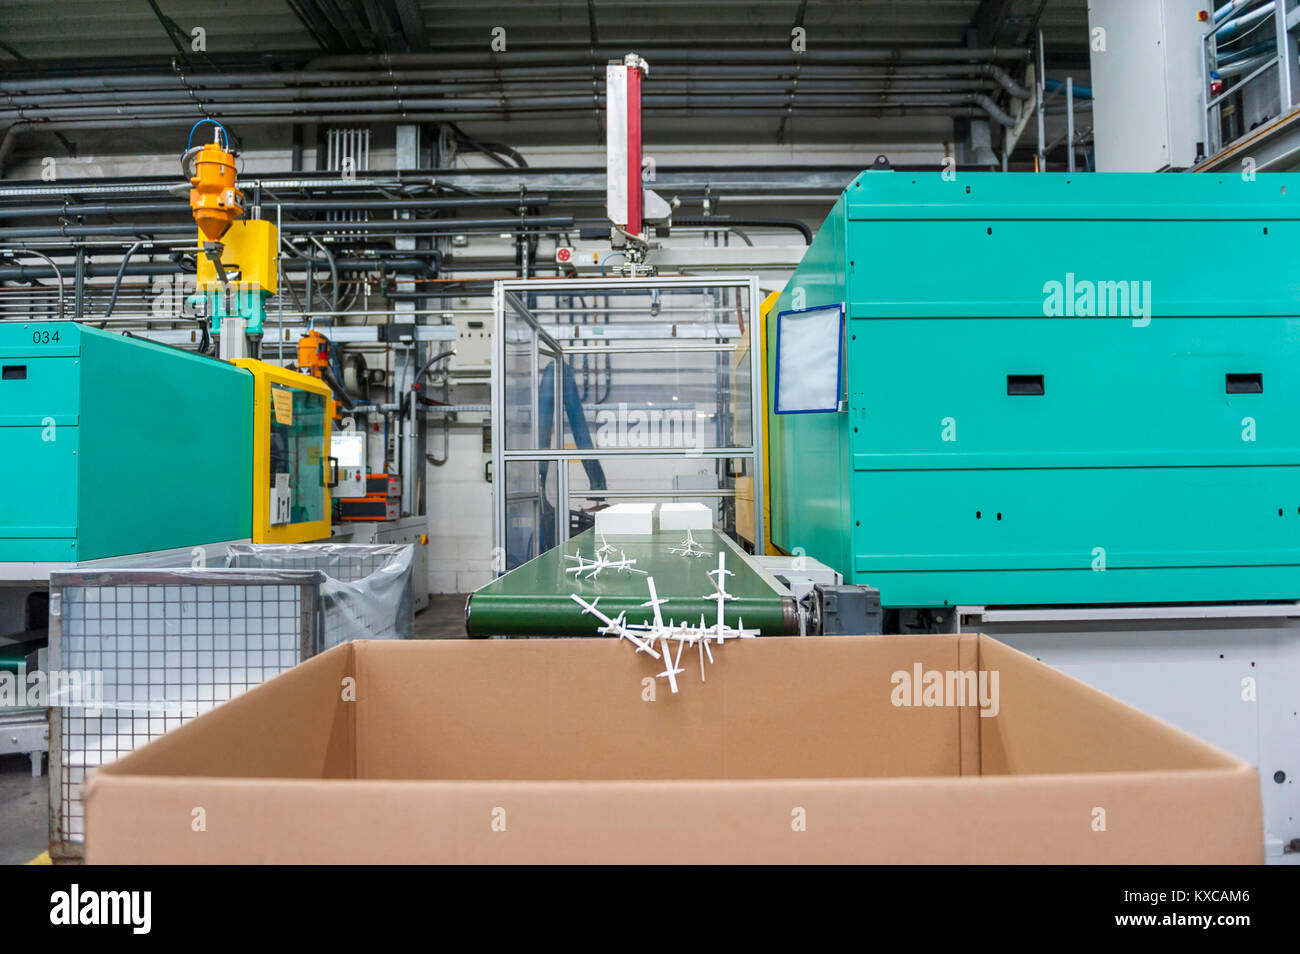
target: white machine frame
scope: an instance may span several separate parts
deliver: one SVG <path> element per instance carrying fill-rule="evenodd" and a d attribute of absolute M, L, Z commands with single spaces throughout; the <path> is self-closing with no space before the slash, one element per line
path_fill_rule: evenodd
<path fill-rule="evenodd" d="M 960 631 L 986 633 L 1072 676 L 1172 724 L 1259 767 L 1264 826 L 1264 852 L 1267 863 L 1300 865 L 1300 857 L 1293 840 L 1300 829 L 1300 780 L 1282 768 L 1300 765 L 1300 711 L 1295 688 L 1300 685 L 1300 602 L 1275 603 L 1061 607 L 957 607 L 956 623 Z"/>

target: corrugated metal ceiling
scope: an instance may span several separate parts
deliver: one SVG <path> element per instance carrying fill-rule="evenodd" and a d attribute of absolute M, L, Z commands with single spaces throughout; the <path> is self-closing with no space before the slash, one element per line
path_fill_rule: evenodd
<path fill-rule="evenodd" d="M 365 0 L 153 0 L 160 12 L 176 25 L 179 40 L 197 26 L 206 30 L 207 54 L 217 63 L 263 58 L 299 61 L 318 53 L 488 48 L 494 27 L 505 27 L 508 50 L 590 43 L 592 21 L 600 43 L 628 46 L 746 46 L 769 49 L 788 45 L 791 27 L 801 20 L 810 43 L 843 46 L 958 46 L 976 16 L 992 14 L 1001 26 L 1000 42 L 1014 42 L 1014 32 L 1024 33 L 1042 8 L 1040 24 L 1049 47 L 1086 56 L 1086 0 L 999 0 L 656 0 L 652 2 L 611 2 L 607 0 Z M 30 64 L 155 65 L 176 55 L 176 48 L 148 0 L 2 0 L 0 10 L 0 66 L 22 69 Z M 186 43 L 186 56 L 201 63 Z"/>

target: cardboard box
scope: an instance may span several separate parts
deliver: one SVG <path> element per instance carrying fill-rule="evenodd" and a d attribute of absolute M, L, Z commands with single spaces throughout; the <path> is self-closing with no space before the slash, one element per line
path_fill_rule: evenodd
<path fill-rule="evenodd" d="M 97 771 L 86 786 L 87 860 L 92 863 L 678 862 L 1085 863 L 1259 863 L 1262 859 L 1261 806 L 1253 767 L 985 636 L 759 638 L 724 645 L 701 683 L 693 658 L 676 696 L 654 675 L 662 666 L 613 639 L 355 642 L 319 655 Z M 907 685 L 919 672 L 921 688 L 984 681 L 985 717 L 977 701 L 941 694 Z"/>

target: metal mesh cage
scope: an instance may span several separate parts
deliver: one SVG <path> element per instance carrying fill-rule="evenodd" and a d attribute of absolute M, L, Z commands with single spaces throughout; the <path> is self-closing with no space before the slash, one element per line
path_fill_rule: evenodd
<path fill-rule="evenodd" d="M 50 671 L 70 677 L 83 673 L 76 692 L 50 698 L 50 851 L 55 859 L 79 858 L 85 836 L 80 790 L 88 770 L 111 761 L 315 654 L 320 649 L 320 588 L 325 576 L 317 571 L 189 570 L 118 570 L 51 574 Z"/>

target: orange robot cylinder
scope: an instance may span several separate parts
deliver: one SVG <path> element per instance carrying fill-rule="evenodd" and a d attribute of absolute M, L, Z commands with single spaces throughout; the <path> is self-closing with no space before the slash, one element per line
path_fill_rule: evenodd
<path fill-rule="evenodd" d="M 298 350 L 297 369 L 299 373 L 310 375 L 322 380 L 333 388 L 337 387 L 337 383 L 330 371 L 330 344 L 327 338 L 319 332 L 312 330 L 300 337 L 298 341 Z M 336 421 L 342 417 L 339 401 L 330 401 L 330 413 Z"/>
<path fill-rule="evenodd" d="M 217 241 L 228 229 L 233 221 L 243 213 L 243 193 L 235 187 L 236 169 L 233 155 L 215 141 L 200 149 L 194 161 L 195 174 L 191 179 L 190 201 L 193 217 L 199 228 L 210 241 Z"/>
<path fill-rule="evenodd" d="M 300 373 L 312 375 L 319 378 L 322 376 L 321 369 L 328 366 L 328 343 L 323 335 L 315 331 L 311 331 L 299 338 L 298 345 L 298 369 Z"/>

